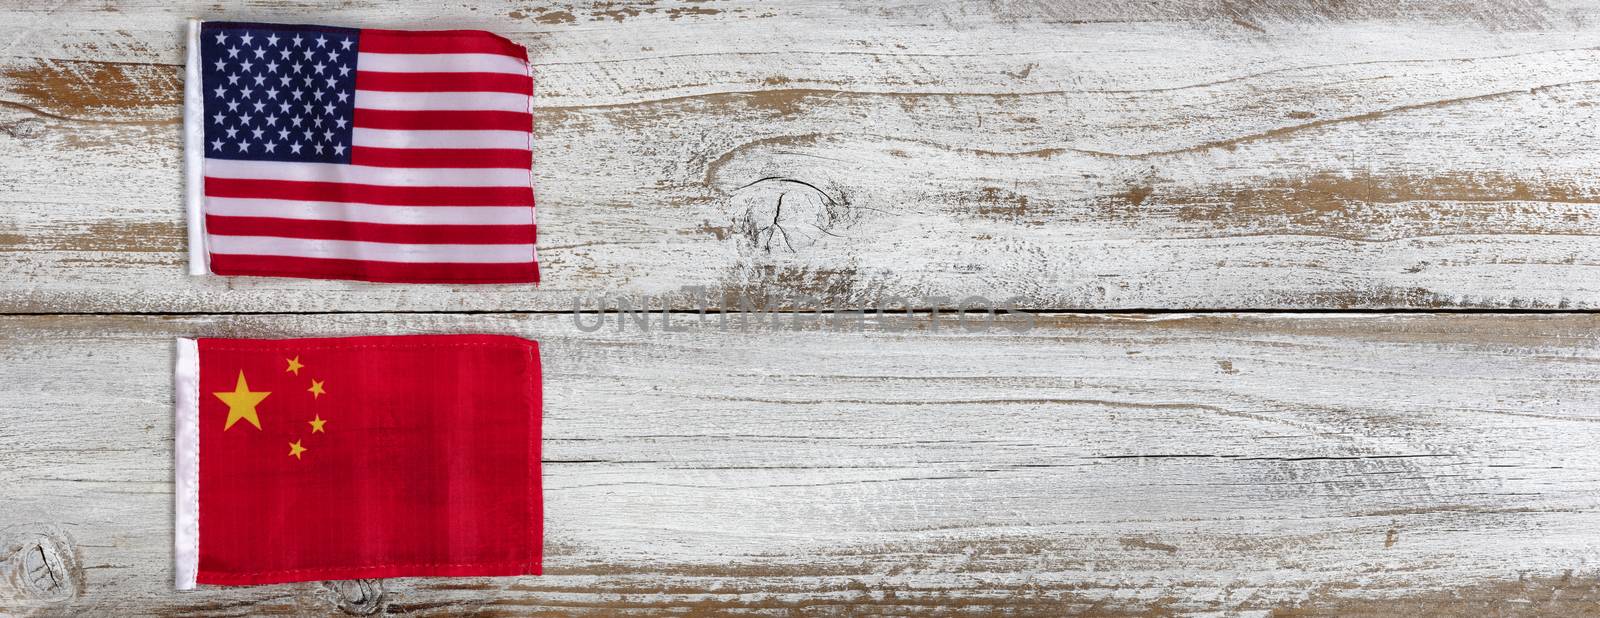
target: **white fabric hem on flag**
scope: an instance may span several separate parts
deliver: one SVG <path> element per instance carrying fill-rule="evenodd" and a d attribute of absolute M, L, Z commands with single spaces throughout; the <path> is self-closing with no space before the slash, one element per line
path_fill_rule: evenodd
<path fill-rule="evenodd" d="M 196 339 L 179 338 L 176 342 L 175 387 L 175 535 L 175 587 L 179 590 L 190 590 L 196 587 L 199 535 L 198 525 L 199 455 L 198 418 L 198 352 Z"/>
<path fill-rule="evenodd" d="M 189 259 L 189 275 L 210 275 L 205 239 L 203 207 L 204 186 L 203 153 L 204 133 L 203 122 L 204 114 L 200 59 L 200 36 L 201 20 L 189 19 L 188 24 L 184 111 L 184 161 L 187 231 Z"/>
<path fill-rule="evenodd" d="M 536 119 L 532 122 L 537 122 L 534 112 L 534 102 L 533 95 L 536 84 L 533 65 L 530 60 L 523 64 L 530 83 L 529 95 L 527 99 L 527 111 L 531 118 Z M 529 151 L 533 151 L 534 141 L 534 133 L 532 126 L 526 137 L 526 147 Z M 535 226 L 537 231 L 537 207 L 529 207 L 529 223 Z M 537 270 L 537 248 L 536 242 L 530 248 L 530 256 Z M 532 191 L 534 181 L 532 164 L 530 165 L 527 176 L 528 185 Z M 535 287 L 539 286 L 536 280 Z"/>

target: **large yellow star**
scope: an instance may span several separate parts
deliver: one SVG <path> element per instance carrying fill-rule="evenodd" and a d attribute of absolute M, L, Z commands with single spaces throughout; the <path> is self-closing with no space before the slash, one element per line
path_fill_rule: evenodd
<path fill-rule="evenodd" d="M 214 392 L 215 396 L 229 406 L 229 413 L 225 423 L 225 431 L 241 419 L 248 421 L 259 430 L 261 426 L 257 414 L 256 405 L 266 398 L 271 392 L 251 392 L 243 372 L 239 372 L 235 390 L 231 392 Z"/>
<path fill-rule="evenodd" d="M 291 372 L 297 375 L 304 366 L 299 360 L 299 356 L 289 359 L 285 359 L 287 362 L 286 372 Z"/>
<path fill-rule="evenodd" d="M 301 441 L 298 440 L 289 444 L 290 450 L 289 455 L 293 456 L 297 459 L 302 459 L 301 454 L 307 450 L 306 448 L 301 445 Z"/>
<path fill-rule="evenodd" d="M 314 419 L 308 422 L 312 427 L 312 433 L 318 433 L 325 432 L 324 427 L 326 420 L 320 419 L 320 414 L 314 416 Z"/>
<path fill-rule="evenodd" d="M 314 394 L 314 399 L 319 398 L 321 394 L 325 394 L 323 387 L 324 381 L 311 380 L 311 386 L 308 391 Z"/>

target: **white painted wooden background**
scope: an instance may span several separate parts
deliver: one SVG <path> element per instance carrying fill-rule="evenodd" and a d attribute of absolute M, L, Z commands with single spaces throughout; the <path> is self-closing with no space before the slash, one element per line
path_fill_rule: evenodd
<path fill-rule="evenodd" d="M 1210 2 L 616 2 L 542 5 L 522 2 L 218 6 L 150 1 L 39 3 L 15 0 L 0 26 L 0 168 L 4 168 L 0 249 L 7 255 L 0 307 L 17 311 L 258 311 L 567 309 L 585 291 L 680 296 L 687 285 L 716 291 L 811 292 L 832 303 L 861 304 L 886 296 L 1021 296 L 1035 308 L 1596 307 L 1600 302 L 1594 223 L 1600 9 L 1592 2 L 1426 0 L 1398 9 L 1380 1 Z M 482 289 L 186 278 L 182 270 L 178 124 L 182 19 L 191 16 L 493 29 L 529 46 L 536 69 L 537 194 L 546 285 Z M 765 231 L 781 192 L 790 204 L 780 222 L 792 240 L 768 244 Z"/>
<path fill-rule="evenodd" d="M 894 615 L 1600 615 L 1600 348 L 1600 243 L 1596 239 L 1600 2 L 1519 0 L 1320 1 L 751 1 L 198 3 L 0 0 L 0 615 L 364 613 Z M 170 339 L 181 335 L 284 336 L 503 331 L 541 340 L 546 364 L 547 577 L 416 579 L 171 591 Z M 527 44 L 537 71 L 536 171 L 544 286 L 405 286 L 183 275 L 178 126 L 181 24 L 189 16 L 403 27 L 480 27 Z M 673 313 L 686 332 L 607 327 L 583 333 L 566 311 L 599 293 L 689 310 L 700 288 L 721 308 L 741 294 L 773 296 L 772 306 L 866 307 L 893 297 L 936 308 L 976 294 L 1041 311 L 1032 330 L 967 331 L 921 312 L 906 330 L 842 331 L 810 322 L 728 331 Z M 1149 314 L 1138 309 L 1248 312 Z"/>
<path fill-rule="evenodd" d="M 1592 611 L 1600 599 L 1594 568 L 1600 462 L 1600 387 L 1594 316 L 1308 316 L 1038 316 L 1034 330 L 932 331 L 926 318 L 904 331 L 835 332 L 806 323 L 742 332 L 687 322 L 688 332 L 580 331 L 567 315 L 346 314 L 335 316 L 31 316 L 0 319 L 0 363 L 9 377 L 1 418 L 8 532 L 17 544 L 41 537 L 67 543 L 63 582 L 74 594 L 61 605 L 13 599 L 11 608 L 246 613 L 332 610 L 319 584 L 171 591 L 170 339 L 179 335 L 279 337 L 419 332 L 496 332 L 537 338 L 545 361 L 546 577 L 396 580 L 382 583 L 387 611 L 764 610 L 768 613 L 940 613 L 1012 610 L 1025 614 L 1186 612 L 1259 613 L 1305 607 L 1340 613 L 1388 598 L 1435 610 L 1460 598 L 1464 616 L 1523 606 Z"/>

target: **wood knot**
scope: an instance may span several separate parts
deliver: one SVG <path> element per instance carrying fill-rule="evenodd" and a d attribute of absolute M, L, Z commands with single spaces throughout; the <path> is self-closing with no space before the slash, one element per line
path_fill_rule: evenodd
<path fill-rule="evenodd" d="M 0 131 L 15 139 L 29 140 L 43 136 L 46 130 L 46 123 L 39 118 L 29 117 L 10 122 L 0 122 Z"/>
<path fill-rule="evenodd" d="M 79 596 L 84 591 L 84 577 L 76 554 L 66 533 L 50 525 L 31 529 L 11 529 L 0 535 L 0 550 L 4 551 L 4 562 L 0 564 L 0 574 L 22 599 L 47 603 L 62 602 Z"/>
<path fill-rule="evenodd" d="M 386 592 L 382 580 L 376 579 L 324 581 L 322 585 L 333 603 L 342 611 L 350 615 L 362 616 L 373 615 L 383 611 L 386 605 Z"/>
<path fill-rule="evenodd" d="M 848 198 L 842 191 L 829 192 L 809 182 L 785 177 L 768 177 L 754 181 L 733 191 L 732 198 L 734 212 L 733 231 L 753 247 L 765 253 L 797 253 L 829 238 L 843 238 L 836 230 L 849 226 L 851 210 Z"/>

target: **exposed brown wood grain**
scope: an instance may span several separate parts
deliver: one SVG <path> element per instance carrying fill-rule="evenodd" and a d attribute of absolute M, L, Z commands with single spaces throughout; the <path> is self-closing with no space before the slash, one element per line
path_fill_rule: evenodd
<path fill-rule="evenodd" d="M 6 103 L 47 117 L 82 122 L 175 122 L 175 110 L 181 109 L 182 89 L 181 67 L 168 64 L 125 63 L 84 60 L 60 60 L 36 59 L 32 66 L 22 65 L 9 67 L 2 78 L 12 85 L 10 94 L 17 98 Z M 148 116 L 149 120 L 139 120 L 138 116 Z M 127 115 L 135 118 L 122 121 Z"/>

